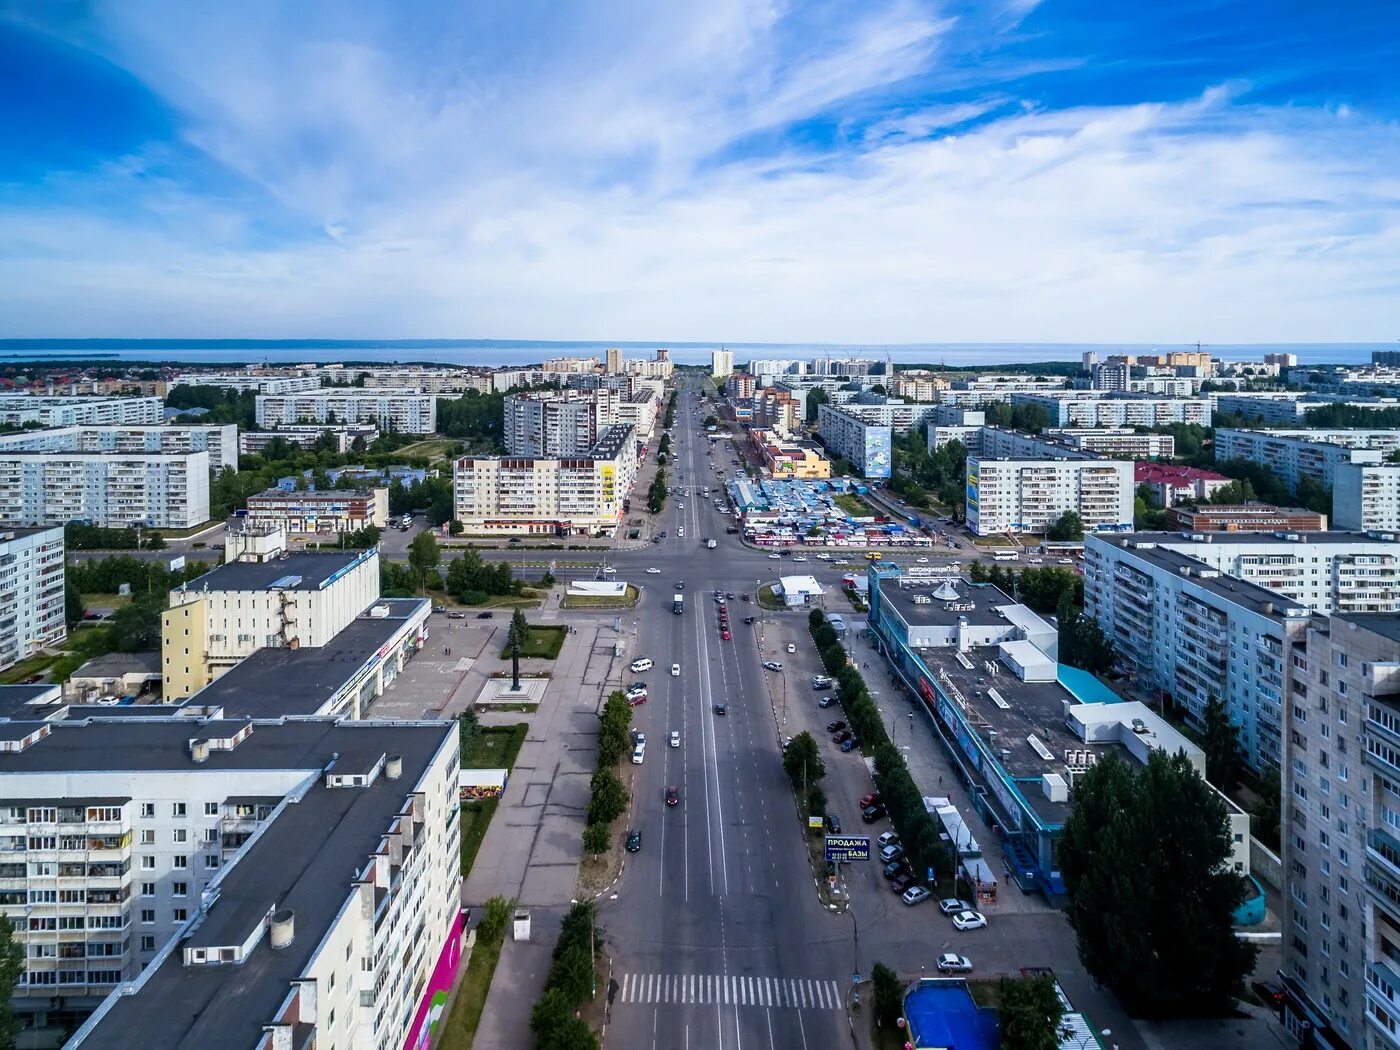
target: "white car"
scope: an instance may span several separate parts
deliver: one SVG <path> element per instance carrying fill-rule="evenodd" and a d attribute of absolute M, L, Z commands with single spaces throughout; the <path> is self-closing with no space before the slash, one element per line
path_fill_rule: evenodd
<path fill-rule="evenodd" d="M 797 555 L 799 556 L 794 556 L 792 560 L 795 562 L 805 562 L 808 560 L 805 556 Z"/>
<path fill-rule="evenodd" d="M 955 914 L 952 918 L 955 928 L 961 931 L 973 930 L 985 927 L 987 923 L 985 916 L 978 912 L 971 910 L 967 910 Z"/>
<path fill-rule="evenodd" d="M 831 561 L 833 557 L 829 554 L 824 552 L 816 555 L 817 560 L 827 561 Z"/>
<path fill-rule="evenodd" d="M 683 538 L 685 534 L 684 526 L 678 526 L 677 531 L 678 537 Z"/>
<path fill-rule="evenodd" d="M 915 560 L 919 564 L 927 564 L 930 560 L 926 557 L 920 557 Z"/>
<path fill-rule="evenodd" d="M 969 973 L 973 967 L 968 957 L 951 953 L 945 953 L 940 955 L 936 963 L 937 969 L 943 973 Z"/>
<path fill-rule="evenodd" d="M 661 573 L 661 570 L 657 567 L 650 567 L 646 569 L 646 574 L 653 575 L 657 575 Z"/>
<path fill-rule="evenodd" d="M 677 748 L 680 746 L 681 738 L 679 731 L 671 731 L 669 738 L 669 746 L 673 748 Z"/>
<path fill-rule="evenodd" d="M 780 555 L 776 553 L 771 553 L 767 556 L 771 560 L 780 560 Z"/>
<path fill-rule="evenodd" d="M 794 643 L 788 643 L 786 647 L 787 653 L 791 654 L 795 654 L 797 650 Z"/>
<path fill-rule="evenodd" d="M 767 670 L 776 672 L 780 672 L 783 668 L 783 664 L 776 661 L 767 661 L 763 663 L 763 667 Z"/>
<path fill-rule="evenodd" d="M 683 510 L 686 508 L 685 507 L 684 503 L 679 503 L 678 501 L 677 508 L 679 510 Z"/>
<path fill-rule="evenodd" d="M 645 683 L 638 683 L 627 689 L 625 694 L 626 699 L 630 701 L 647 695 L 647 689 Z"/>
<path fill-rule="evenodd" d="M 680 676 L 680 665 L 677 663 L 673 663 L 671 666 L 671 676 L 676 677 Z"/>
<path fill-rule="evenodd" d="M 606 566 L 602 569 L 603 575 L 613 575 L 616 573 L 616 569 L 611 566 Z"/>
<path fill-rule="evenodd" d="M 639 658 L 631 662 L 629 666 L 630 671 L 634 673 L 641 673 L 649 670 L 654 666 L 654 662 L 648 658 Z"/>
<path fill-rule="evenodd" d="M 930 891 L 921 886 L 911 886 L 900 895 L 905 905 L 915 905 L 922 902 L 930 896 Z"/>

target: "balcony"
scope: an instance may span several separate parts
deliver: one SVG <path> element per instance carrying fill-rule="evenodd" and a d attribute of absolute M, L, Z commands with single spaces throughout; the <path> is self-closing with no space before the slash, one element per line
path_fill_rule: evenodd
<path fill-rule="evenodd" d="M 1386 832 L 1378 828 L 1368 830 L 1365 865 L 1365 880 L 1374 901 L 1393 916 L 1393 921 L 1400 921 L 1400 842 Z"/>

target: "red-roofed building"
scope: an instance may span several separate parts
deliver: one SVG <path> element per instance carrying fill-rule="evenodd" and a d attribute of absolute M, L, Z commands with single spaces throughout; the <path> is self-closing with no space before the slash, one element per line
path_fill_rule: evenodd
<path fill-rule="evenodd" d="M 1192 467 L 1141 461 L 1135 463 L 1134 479 L 1136 485 L 1147 485 L 1160 507 L 1170 507 L 1181 501 L 1189 502 L 1208 499 L 1215 491 L 1229 484 L 1233 480 L 1219 473 Z"/>

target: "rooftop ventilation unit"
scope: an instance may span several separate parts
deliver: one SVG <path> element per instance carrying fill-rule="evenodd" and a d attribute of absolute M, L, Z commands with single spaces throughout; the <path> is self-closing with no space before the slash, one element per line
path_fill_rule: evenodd
<path fill-rule="evenodd" d="M 995 688 L 989 688 L 986 693 L 998 707 L 1003 710 L 1010 710 L 1011 706 Z"/>

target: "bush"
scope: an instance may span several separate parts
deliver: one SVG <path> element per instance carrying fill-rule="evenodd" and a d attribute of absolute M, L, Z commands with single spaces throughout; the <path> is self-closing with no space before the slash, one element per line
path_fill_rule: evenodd
<path fill-rule="evenodd" d="M 819 608 L 813 608 L 809 613 L 809 628 L 814 631 L 820 626 L 826 623 L 826 619 L 823 610 Z"/>
<path fill-rule="evenodd" d="M 461 604 L 471 606 L 484 604 L 490 600 L 490 595 L 483 591 L 471 590 L 459 593 L 458 598 Z"/>

